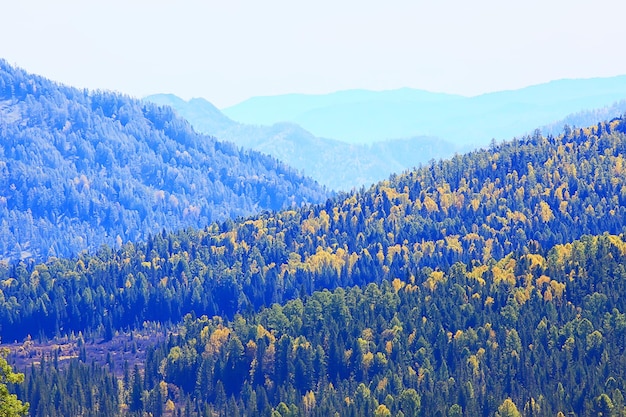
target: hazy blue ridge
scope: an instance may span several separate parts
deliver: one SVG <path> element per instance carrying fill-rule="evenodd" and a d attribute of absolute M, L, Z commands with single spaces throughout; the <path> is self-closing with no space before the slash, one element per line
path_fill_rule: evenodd
<path fill-rule="evenodd" d="M 557 136 L 563 132 L 566 125 L 571 129 L 585 127 L 616 118 L 621 117 L 626 114 L 626 100 L 621 100 L 610 105 L 594 109 L 586 110 L 569 115 L 562 119 L 544 126 L 540 130 L 545 135 Z"/>
<path fill-rule="evenodd" d="M 462 96 L 439 93 L 432 93 L 427 91 L 405 88 L 387 91 L 347 90 L 322 95 L 308 94 L 289 94 L 273 96 L 254 97 L 236 105 L 222 109 L 223 113 L 234 120 L 252 124 L 271 124 L 282 121 L 294 121 L 301 115 L 324 107 L 382 101 L 391 102 L 409 102 L 428 103 L 447 102 L 463 98 Z"/>
<path fill-rule="evenodd" d="M 493 139 L 499 141 L 532 133 L 538 127 L 556 124 L 557 132 L 561 132 L 566 117 L 595 108 L 602 109 L 626 97 L 626 76 L 576 80 L 560 80 L 516 90 L 496 92 L 473 97 L 455 96 L 405 88 L 381 92 L 352 90 L 323 95 L 292 94 L 268 97 L 255 97 L 221 112 L 205 99 L 193 99 L 188 102 L 171 95 L 154 95 L 146 99 L 163 104 L 170 104 L 199 131 L 269 154 L 300 170 L 331 189 L 346 190 L 369 185 L 390 175 L 434 159 L 449 157 L 455 153 L 486 145 Z M 615 117 L 620 111 L 607 111 L 568 124 L 586 125 Z M 234 120 L 247 114 L 252 124 L 239 123 Z"/>
<path fill-rule="evenodd" d="M 233 121 L 221 113 L 210 103 L 203 99 L 193 99 L 187 102 L 175 96 L 163 94 L 146 97 L 145 100 L 157 103 L 170 105 L 193 125 L 196 130 L 234 143 L 244 148 L 250 148 L 273 156 L 314 179 L 332 190 L 346 190 L 367 186 L 389 177 L 392 173 L 399 172 L 425 163 L 432 159 L 437 159 L 451 156 L 462 148 L 435 137 L 421 136 L 383 141 L 367 144 L 356 144 L 315 136 L 295 123 L 281 122 L 268 126 L 238 123 Z M 371 92 L 359 92 L 355 95 L 366 95 Z M 399 96 L 405 91 L 397 91 Z M 393 133 L 393 125 L 388 130 Z"/>
<path fill-rule="evenodd" d="M 515 90 L 495 92 L 472 97 L 466 97 L 406 89 L 376 92 L 359 90 L 351 90 L 323 95 L 311 95 L 295 94 L 267 97 L 255 97 L 222 110 L 225 115 L 240 122 L 270 124 L 280 121 L 295 122 L 316 136 L 329 137 L 352 143 L 370 143 L 387 139 L 423 136 L 439 137 L 462 146 L 480 146 L 495 138 L 499 140 L 521 135 L 539 126 L 545 125 L 586 109 L 602 107 L 626 98 L 626 75 L 607 78 L 571 79 L 559 80 Z"/>

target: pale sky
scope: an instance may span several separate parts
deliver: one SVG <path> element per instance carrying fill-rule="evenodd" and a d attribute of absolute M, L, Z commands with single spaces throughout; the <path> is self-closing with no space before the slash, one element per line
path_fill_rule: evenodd
<path fill-rule="evenodd" d="M 385 2 L 365 0 L 245 0 L 197 1 L 125 0 L 92 1 L 80 0 L 17 0 L 3 2 L 0 29 L 0 57 L 29 71 L 72 86 L 113 90 L 139 97 L 156 93 L 173 93 L 185 99 L 202 96 L 219 107 L 229 106 L 252 96 L 291 93 L 323 93 L 354 88 L 380 90 L 407 87 L 467 95 L 517 88 L 563 78 L 587 78 L 626 74 L 626 26 L 623 22 L 626 4 L 621 0 L 390 0 Z"/>

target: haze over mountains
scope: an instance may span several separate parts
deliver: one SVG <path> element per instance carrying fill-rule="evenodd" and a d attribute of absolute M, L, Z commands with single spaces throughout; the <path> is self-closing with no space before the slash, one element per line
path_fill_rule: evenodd
<path fill-rule="evenodd" d="M 333 190 L 346 190 L 370 185 L 389 176 L 393 172 L 398 172 L 429 160 L 452 155 L 459 148 L 440 139 L 429 137 L 419 137 L 366 144 L 353 144 L 338 140 L 317 137 L 296 124 L 287 122 L 276 123 L 268 126 L 240 123 L 236 122 L 225 115 L 209 102 L 201 98 L 185 101 L 176 96 L 168 94 L 160 94 L 146 97 L 147 101 L 171 106 L 199 131 L 236 144 L 244 148 L 249 148 L 271 155 L 293 167 Z"/>
<path fill-rule="evenodd" d="M 386 178 L 393 172 L 400 172 L 435 159 L 450 157 L 455 153 L 486 145 L 494 138 L 498 140 L 525 135 L 544 124 L 543 133 L 559 134 L 564 124 L 586 126 L 621 115 L 626 109 L 623 101 L 626 96 L 626 77 L 621 77 L 557 81 L 513 91 L 506 91 L 467 98 L 457 95 L 442 94 L 410 89 L 383 91 L 352 90 L 323 95 L 294 94 L 268 97 L 255 97 L 221 111 L 205 99 L 197 98 L 185 101 L 171 94 L 150 95 L 146 100 L 172 107 L 199 131 L 273 156 L 300 170 L 331 189 L 344 190 L 366 186 Z"/>
<path fill-rule="evenodd" d="M 579 128 L 593 125 L 603 121 L 611 120 L 621 116 L 626 115 L 626 99 L 602 107 L 584 110 L 576 113 L 571 114 L 560 120 L 556 121 L 544 126 L 540 129 L 544 135 L 550 135 L 557 136 L 563 132 L 565 126 L 572 128 Z"/>
<path fill-rule="evenodd" d="M 626 75 L 607 78 L 565 79 L 515 90 L 490 93 L 472 97 L 435 93 L 405 88 L 380 92 L 356 90 L 349 90 L 323 95 L 294 94 L 253 98 L 222 110 L 225 115 L 240 122 L 256 124 L 272 124 L 278 122 L 294 122 L 318 136 L 333 138 L 352 143 L 370 143 L 383 140 L 424 135 L 439 137 L 459 145 L 477 146 L 486 144 L 493 138 L 501 140 L 522 134 L 581 110 L 605 106 L 626 97 Z"/>

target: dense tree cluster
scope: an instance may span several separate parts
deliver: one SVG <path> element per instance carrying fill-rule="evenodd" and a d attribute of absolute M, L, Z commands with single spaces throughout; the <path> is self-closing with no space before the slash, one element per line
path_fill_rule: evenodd
<path fill-rule="evenodd" d="M 349 416 L 375 415 L 382 405 L 394 415 L 415 416 L 454 415 L 453 408 L 469 416 L 492 416 L 509 397 L 526 416 L 566 414 L 585 415 L 620 415 L 626 411 L 623 395 L 626 384 L 626 267 L 626 242 L 619 236 L 601 235 L 554 247 L 545 257 L 535 253 L 469 266 L 458 262 L 443 272 L 426 269 L 408 283 L 399 279 L 360 287 L 317 292 L 311 296 L 268 308 L 255 315 L 239 315 L 229 322 L 219 317 L 186 318 L 181 331 L 157 349 L 146 365 L 146 380 L 164 381 L 179 387 L 192 398 L 191 407 L 207 407 L 218 415 L 270 415 L 272 409 L 282 415 L 331 415 L 335 412 Z"/>
<path fill-rule="evenodd" d="M 85 249 L 93 250 L 104 244 L 115 246 L 123 242 L 143 240 L 151 233 L 188 227 L 203 227 L 212 222 L 254 213 L 264 209 L 275 210 L 300 206 L 304 203 L 321 201 L 328 194 L 320 186 L 270 157 L 198 134 L 169 107 L 162 107 L 110 92 L 79 90 L 63 86 L 13 67 L 0 59 L 0 259 L 45 259 L 49 256 L 72 256 Z"/>
<path fill-rule="evenodd" d="M 143 373 L 127 370 L 119 386 L 102 376 L 102 369 L 73 364 L 64 372 L 32 368 L 25 388 L 18 392 L 30 400 L 34 410 L 102 403 L 102 416 L 145 411 L 157 416 L 173 412 L 193 416 L 320 416 L 337 415 L 449 416 L 538 415 L 619 416 L 626 412 L 623 394 L 626 387 L 626 267 L 626 238 L 605 234 L 554 247 L 544 256 L 534 253 L 466 265 L 459 262 L 442 272 L 425 267 L 414 278 L 316 292 L 281 305 L 275 304 L 256 313 L 243 311 L 231 320 L 217 316 L 194 318 L 188 314 L 176 332 L 148 353 Z M 78 390 L 89 381 L 100 388 L 95 393 L 69 396 L 58 404 L 39 400 L 59 390 Z M 60 378 L 57 386 L 44 378 Z"/>
<path fill-rule="evenodd" d="M 23 403 L 17 396 L 9 391 L 8 384 L 18 384 L 24 382 L 24 375 L 13 371 L 6 358 L 10 350 L 4 348 L 0 350 L 0 416 L 7 417 L 19 417 L 24 416 L 28 413 L 29 407 L 29 403 Z"/>
<path fill-rule="evenodd" d="M 126 405 L 117 377 L 103 367 L 87 365 L 77 360 L 71 361 L 67 368 L 59 368 L 59 358 L 57 354 L 50 363 L 43 360 L 37 365 L 33 365 L 26 373 L 26 382 L 14 388 L 20 397 L 27 397 L 30 402 L 30 415 L 34 417 L 48 417 L 81 416 L 89 417 L 121 415 Z"/>
<path fill-rule="evenodd" d="M 53 258 L 42 264 L 23 262 L 0 268 L 0 319 L 4 340 L 43 335 L 48 336 L 102 327 L 120 330 L 147 321 L 176 322 L 189 312 L 200 315 L 233 317 L 235 313 L 278 303 L 325 288 L 358 285 L 414 276 L 422 267 L 446 270 L 453 264 L 502 259 L 506 254 L 547 251 L 556 244 L 570 242 L 586 234 L 622 233 L 626 216 L 625 121 L 618 120 L 556 138 L 531 137 L 444 161 L 397 176 L 370 189 L 328 200 L 326 204 L 260 215 L 235 222 L 215 223 L 203 230 L 188 230 L 174 234 L 158 233 L 142 244 L 127 244 L 118 250 L 104 248 L 94 255 L 84 254 L 74 260 Z"/>
<path fill-rule="evenodd" d="M 41 339 L 81 331 L 98 331 L 105 337 L 151 320 L 173 326 L 170 338 L 150 351 L 143 367 L 129 369 L 117 385 L 104 368 L 75 364 L 65 370 L 49 364 L 33 368 L 20 392 L 31 404 L 33 413 L 51 414 L 81 413 L 97 402 L 104 415 L 151 413 L 155 415 L 325 416 L 330 415 L 424 416 L 493 415 L 619 415 L 624 412 L 626 317 L 626 244 L 624 239 L 626 212 L 626 121 L 617 119 L 585 129 L 570 130 L 558 137 L 534 135 L 403 173 L 368 189 L 334 197 L 323 204 L 262 213 L 250 218 L 213 223 L 205 228 L 153 233 L 144 242 L 111 247 L 74 257 L 0 264 L 0 323 L 3 340 L 21 339 L 30 334 Z M 106 389 L 40 410 L 47 395 L 74 396 L 76 380 Z"/>

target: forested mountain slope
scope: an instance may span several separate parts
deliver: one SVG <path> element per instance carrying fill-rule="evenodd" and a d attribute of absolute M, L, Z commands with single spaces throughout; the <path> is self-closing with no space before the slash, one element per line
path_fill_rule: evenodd
<path fill-rule="evenodd" d="M 394 172 L 399 172 L 426 163 L 432 159 L 448 158 L 462 149 L 440 138 L 424 136 L 401 139 L 394 139 L 368 144 L 357 144 L 344 142 L 340 140 L 317 137 L 294 123 L 275 123 L 268 126 L 239 123 L 228 118 L 210 103 L 203 99 L 193 99 L 186 101 L 169 94 L 147 96 L 145 100 L 159 104 L 172 106 L 178 114 L 188 120 L 197 131 L 252 149 L 271 155 L 293 167 L 333 190 L 341 190 L 346 191 L 363 186 L 368 186 L 387 178 Z"/>
<path fill-rule="evenodd" d="M 9 340 L 24 338 L 27 333 L 51 335 L 105 326 L 117 330 L 149 321 L 175 322 L 189 312 L 230 317 L 242 311 L 253 310 L 327 288 L 360 285 L 397 278 L 408 279 L 426 268 L 446 270 L 456 262 L 471 264 L 530 251 L 543 254 L 555 245 L 573 241 L 587 234 L 622 233 L 626 224 L 626 183 L 625 178 L 626 122 L 619 120 L 556 138 L 537 135 L 457 157 L 396 176 L 369 189 L 328 200 L 326 204 L 260 215 L 246 220 L 214 224 L 204 230 L 155 235 L 144 244 L 128 244 L 115 251 L 105 248 L 95 255 L 83 255 L 78 260 L 54 259 L 42 264 L 23 263 L 0 270 L 4 297 L 0 317 L 3 337 Z"/>
<path fill-rule="evenodd" d="M 626 412 L 624 394 L 626 387 L 626 242 L 624 236 L 604 234 L 557 246 L 542 253 L 510 254 L 501 259 L 454 264 L 444 269 L 421 268 L 410 278 L 320 292 L 254 313 L 245 311 L 231 320 L 219 316 L 194 318 L 188 314 L 177 333 L 148 353 L 144 371 L 127 369 L 119 383 L 105 369 L 73 362 L 64 370 L 57 357 L 27 371 L 27 382 L 16 390 L 20 397 L 30 400 L 33 415 L 139 415 L 146 410 L 154 415 L 190 415 L 295 417 L 300 416 L 492 416 L 498 411 L 500 416 L 619 416 Z"/>
<path fill-rule="evenodd" d="M 2 340 L 22 339 L 29 333 L 39 338 L 94 330 L 109 339 L 116 331 L 144 326 L 149 321 L 173 324 L 182 320 L 165 342 L 148 352 L 144 366 L 128 370 L 116 385 L 106 369 L 74 363 L 64 371 L 57 358 L 32 368 L 18 394 L 37 405 L 37 415 L 59 415 L 101 410 L 101 415 L 140 415 L 144 410 L 157 415 L 323 416 L 330 415 L 428 416 L 557 415 L 618 415 L 624 412 L 626 317 L 626 219 L 626 120 L 618 119 L 556 137 L 531 136 L 400 174 L 369 189 L 334 197 L 323 204 L 213 224 L 205 229 L 156 234 L 145 242 L 82 255 L 77 259 L 51 259 L 44 263 L 22 262 L 0 268 L 0 319 Z M 76 396 L 80 386 L 101 386 L 99 391 Z"/>
<path fill-rule="evenodd" d="M 398 415 L 411 416 L 493 416 L 509 397 L 524 416 L 555 416 L 559 412 L 580 416 L 621 415 L 626 411 L 623 395 L 626 385 L 626 243 L 620 236 L 600 235 L 553 247 L 545 256 L 533 253 L 466 265 L 459 262 L 444 270 L 421 269 L 417 276 L 358 287 L 321 292 L 229 321 L 219 317 L 187 318 L 179 334 L 157 348 L 147 363 L 143 385 L 156 391 L 160 380 L 172 384 L 188 396 L 186 408 L 203 407 L 220 415 L 270 415 L 273 409 L 281 416 L 332 416 L 336 412 L 344 416 Z"/>
<path fill-rule="evenodd" d="M 0 259 L 44 259 L 51 255 L 68 256 L 85 249 L 93 250 L 103 244 L 119 246 L 121 242 L 145 240 L 150 234 L 190 227 L 203 227 L 212 222 L 251 214 L 265 209 L 274 210 L 299 206 L 309 202 L 320 202 L 327 194 L 323 188 L 274 159 L 252 151 L 243 151 L 234 146 L 194 132 L 187 122 L 175 115 L 169 107 L 161 107 L 114 93 L 97 91 L 91 92 L 63 86 L 13 67 L 0 60 Z"/>
<path fill-rule="evenodd" d="M 621 100 L 611 104 L 598 108 L 585 110 L 571 114 L 560 120 L 551 123 L 541 128 L 542 134 L 557 136 L 562 133 L 565 126 L 571 129 L 577 129 L 584 126 L 590 126 L 608 120 L 620 117 L 626 113 L 626 100 Z"/>

